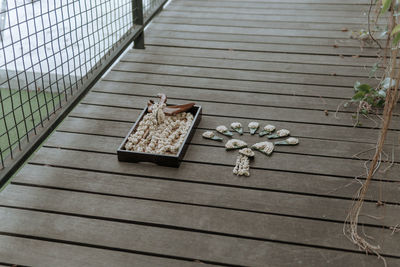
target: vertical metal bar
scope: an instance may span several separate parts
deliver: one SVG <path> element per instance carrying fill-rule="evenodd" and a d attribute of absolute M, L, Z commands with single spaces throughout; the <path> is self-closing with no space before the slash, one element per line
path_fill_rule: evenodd
<path fill-rule="evenodd" d="M 143 9 L 143 5 L 142 0 L 132 0 L 133 23 L 135 25 L 137 25 L 142 26 L 144 22 Z M 144 41 L 144 35 L 143 28 L 138 35 L 134 40 L 134 48 L 137 49 L 143 49 L 145 48 Z"/>

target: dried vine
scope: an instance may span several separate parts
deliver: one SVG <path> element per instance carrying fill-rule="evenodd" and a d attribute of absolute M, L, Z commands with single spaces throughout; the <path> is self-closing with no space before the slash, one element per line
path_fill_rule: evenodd
<path fill-rule="evenodd" d="M 388 25 L 388 32 L 384 56 L 385 71 L 380 80 L 388 80 L 388 86 L 386 92 L 382 120 L 382 124 L 376 147 L 375 153 L 367 170 L 366 179 L 357 193 L 351 208 L 346 219 L 343 230 L 345 235 L 362 250 L 373 253 L 382 259 L 386 267 L 386 260 L 380 256 L 380 248 L 379 244 L 372 244 L 363 237 L 359 232 L 358 226 L 360 213 L 370 184 L 376 172 L 380 166 L 383 149 L 395 106 L 399 99 L 399 94 L 398 90 L 400 81 L 400 63 L 398 59 L 398 55 L 400 35 L 400 26 L 398 23 L 398 6 L 397 1 L 387 0 L 377 1 L 375 6 L 380 14 L 389 13 L 387 25 Z M 391 51 L 389 58 L 387 51 Z M 393 231 L 394 233 L 397 229 L 396 227 Z M 371 32 L 368 33 L 372 36 Z"/>

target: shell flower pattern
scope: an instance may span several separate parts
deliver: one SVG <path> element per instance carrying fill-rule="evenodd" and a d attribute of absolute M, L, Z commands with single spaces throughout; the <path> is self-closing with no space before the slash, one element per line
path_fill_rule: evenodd
<path fill-rule="evenodd" d="M 274 142 L 270 141 L 264 141 L 253 144 L 249 149 L 246 142 L 238 139 L 230 139 L 225 144 L 226 151 L 239 149 L 235 166 L 232 173 L 238 176 L 250 176 L 250 159 L 254 158 L 255 154 L 254 151 L 258 151 L 268 156 L 272 155 L 276 147 L 274 146 L 293 146 L 299 144 L 299 139 L 294 137 L 290 137 L 290 131 L 286 129 L 281 129 L 275 132 L 276 126 L 268 124 L 262 128 L 262 130 L 259 134 L 260 137 L 267 136 L 268 139 L 275 139 L 287 137 L 285 140 L 279 140 Z M 220 125 L 215 129 L 220 133 L 230 137 L 234 135 L 225 125 Z M 251 135 L 255 135 L 260 126 L 258 122 L 253 121 L 248 124 L 249 131 Z M 222 141 L 222 138 L 215 135 L 215 133 L 211 131 L 203 132 L 203 137 L 214 140 Z M 233 122 L 230 127 L 241 135 L 243 134 L 243 128 L 241 123 L 237 122 Z"/>
<path fill-rule="evenodd" d="M 216 141 L 223 141 L 223 138 L 220 137 L 216 135 L 215 134 L 213 131 L 207 131 L 203 133 L 202 136 L 203 138 L 210 139 Z"/>
<path fill-rule="evenodd" d="M 286 129 L 280 129 L 282 130 L 278 130 L 275 134 L 268 135 L 267 138 L 270 139 L 274 139 L 288 136 L 290 135 L 290 131 Z"/>
<path fill-rule="evenodd" d="M 258 129 L 259 127 L 259 123 L 257 122 L 250 122 L 248 125 L 249 130 L 251 135 L 254 135 Z"/>
<path fill-rule="evenodd" d="M 230 136 L 233 136 L 233 133 L 230 131 L 229 130 L 226 126 L 222 125 L 216 127 L 216 131 L 224 135 L 232 137 Z"/>
<path fill-rule="evenodd" d="M 227 142 L 225 145 L 226 150 L 232 150 L 239 149 L 247 147 L 247 143 L 241 140 L 237 139 L 232 139 L 228 141 Z"/>
<path fill-rule="evenodd" d="M 231 128 L 237 132 L 241 135 L 243 134 L 243 130 L 242 125 L 240 122 L 234 122 L 232 123 L 231 124 Z"/>
<path fill-rule="evenodd" d="M 275 131 L 276 127 L 273 125 L 269 125 L 271 124 L 264 126 L 263 130 L 259 133 L 260 138 L 261 137 L 264 136 L 268 134 L 270 134 Z"/>

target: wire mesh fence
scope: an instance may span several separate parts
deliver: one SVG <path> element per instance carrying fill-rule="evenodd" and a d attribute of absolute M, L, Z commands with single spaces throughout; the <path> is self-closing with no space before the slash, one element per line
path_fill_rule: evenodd
<path fill-rule="evenodd" d="M 86 81 L 95 73 L 96 69 L 105 67 L 102 63 L 115 50 L 121 49 L 119 44 L 140 26 L 136 23 L 138 0 L 23 0 L 0 0 L 0 144 L 0 170 L 6 166 L 6 159 L 12 159 L 16 153 L 23 149 L 24 142 L 29 143 L 30 139 L 46 127 L 46 122 L 51 120 L 70 100 L 74 95 L 79 93 Z M 163 0 L 143 0 L 143 14 L 145 18 L 167 1 Z"/>

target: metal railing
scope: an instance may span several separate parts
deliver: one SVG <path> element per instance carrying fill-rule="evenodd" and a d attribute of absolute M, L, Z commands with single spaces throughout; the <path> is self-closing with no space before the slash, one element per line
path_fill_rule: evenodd
<path fill-rule="evenodd" d="M 66 115 L 127 47 L 133 42 L 135 48 L 144 48 L 144 28 L 156 13 L 161 10 L 167 0 L 0 0 L 0 169 L 0 185 L 4 183 L 25 161 Z"/>

